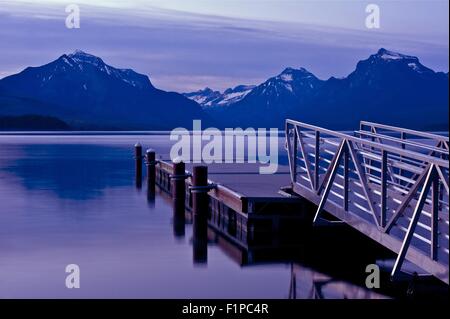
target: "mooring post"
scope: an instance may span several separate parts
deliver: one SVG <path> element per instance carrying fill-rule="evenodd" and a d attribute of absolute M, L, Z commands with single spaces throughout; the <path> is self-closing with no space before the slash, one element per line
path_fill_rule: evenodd
<path fill-rule="evenodd" d="M 140 143 L 136 143 L 135 146 L 135 175 L 136 185 L 139 189 L 142 185 L 142 147 Z"/>
<path fill-rule="evenodd" d="M 171 180 L 172 196 L 174 200 L 177 199 L 182 199 L 184 203 L 184 200 L 186 195 L 185 178 L 186 180 L 185 164 L 182 160 L 178 159 L 174 159 L 173 162 L 173 173 L 170 178 Z"/>
<path fill-rule="evenodd" d="M 156 175 L 156 155 L 154 150 L 150 149 L 148 149 L 145 156 L 147 171 L 147 183 L 149 187 L 151 186 L 155 187 Z"/>
<path fill-rule="evenodd" d="M 173 233 L 176 238 L 180 238 L 184 237 L 185 233 L 185 202 L 180 199 L 174 199 L 173 202 Z"/>
<path fill-rule="evenodd" d="M 192 210 L 194 215 L 207 215 L 209 202 L 208 201 L 208 188 L 207 190 L 208 182 L 208 170 L 207 166 L 200 165 L 202 166 L 194 166 L 193 171 L 192 179 L 192 183 L 193 189 L 191 190 L 192 194 Z"/>
<path fill-rule="evenodd" d="M 186 179 L 185 164 L 182 160 L 178 159 L 173 159 L 173 173 L 170 178 L 171 180 L 171 187 L 173 202 L 173 229 L 175 237 L 183 237 L 185 232 L 185 209 L 186 187 Z"/>
<path fill-rule="evenodd" d="M 201 266 L 207 264 L 208 251 L 207 250 L 207 234 L 203 235 L 204 234 L 198 234 L 198 231 L 194 231 L 192 244 L 193 242 L 193 262 L 195 265 L 199 265 Z M 194 227 L 195 225 L 195 220 L 194 218 Z"/>
<path fill-rule="evenodd" d="M 155 199 L 155 195 L 156 175 L 156 155 L 154 150 L 150 149 L 147 149 L 145 157 L 145 161 L 147 169 L 147 197 L 148 201 L 151 205 L 153 207 Z"/>
<path fill-rule="evenodd" d="M 208 173 L 207 166 L 196 166 L 193 168 L 192 183 L 192 201 L 193 223 L 193 260 L 195 264 L 203 264 L 207 263 L 207 228 L 209 204 L 208 189 Z"/>

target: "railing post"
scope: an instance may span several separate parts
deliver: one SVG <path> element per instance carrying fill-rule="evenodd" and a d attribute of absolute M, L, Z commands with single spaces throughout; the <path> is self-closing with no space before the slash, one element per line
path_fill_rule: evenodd
<path fill-rule="evenodd" d="M 370 157 L 368 165 L 370 166 L 366 171 L 367 174 L 372 175 L 373 160 Z M 376 134 L 376 131 L 374 127 L 372 125 L 371 129 L 371 133 L 373 134 Z M 374 154 L 375 149 L 372 145 L 370 148 L 372 154 L 373 152 Z M 375 142 L 375 138 L 372 134 L 371 139 L 372 140 L 370 141 Z"/>
<path fill-rule="evenodd" d="M 406 140 L 406 134 L 405 132 L 401 132 L 401 140 Z M 403 143 L 401 143 L 401 148 L 404 149 L 405 149 L 405 144 Z"/>
<path fill-rule="evenodd" d="M 348 148 L 347 144 L 344 144 L 344 151 L 343 155 L 344 163 L 344 210 L 348 212 L 349 200 L 349 159 Z"/>
<path fill-rule="evenodd" d="M 406 138 L 406 134 L 405 132 L 401 132 L 401 139 L 403 142 Z M 403 176 L 404 170 L 402 169 L 399 170 L 399 175 L 402 176 Z M 399 178 L 398 183 L 401 185 L 405 185 L 405 183 L 400 179 Z M 404 149 L 407 147 L 405 145 L 402 141 L 401 146 L 401 148 Z M 401 154 L 400 157 L 400 161 L 402 164 L 404 158 Z"/>
<path fill-rule="evenodd" d="M 439 232 L 438 224 L 439 222 L 439 176 L 435 172 L 433 179 L 431 189 L 431 202 L 432 200 L 431 209 L 431 258 L 436 261 L 438 257 L 438 252 L 439 244 L 438 246 Z"/>
<path fill-rule="evenodd" d="M 388 165 L 387 161 L 388 155 L 387 151 L 383 150 L 382 151 L 381 173 L 381 202 L 380 223 L 380 227 L 384 227 L 386 223 L 387 203 L 387 175 Z"/>
<path fill-rule="evenodd" d="M 298 142 L 297 131 L 294 125 L 294 134 L 293 147 L 292 154 L 293 172 L 293 178 L 294 182 L 297 182 L 297 158 Z"/>
<path fill-rule="evenodd" d="M 315 131 L 315 161 L 314 180 L 314 186 L 316 193 L 319 187 L 319 183 L 320 169 L 319 170 L 320 162 L 320 133 L 319 131 Z"/>
<path fill-rule="evenodd" d="M 134 151 L 135 165 L 135 176 L 136 186 L 137 188 L 141 188 L 142 184 L 142 148 L 141 144 L 137 143 L 136 142 Z"/>

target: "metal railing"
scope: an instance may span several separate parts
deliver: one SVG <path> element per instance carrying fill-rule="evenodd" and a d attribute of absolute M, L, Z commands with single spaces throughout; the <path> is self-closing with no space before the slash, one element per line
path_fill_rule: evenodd
<path fill-rule="evenodd" d="M 376 141 L 380 143 L 387 144 L 406 149 L 423 153 L 432 156 L 440 157 L 448 160 L 449 148 L 449 137 L 428 132 L 424 132 L 387 125 L 364 121 L 361 121 L 359 131 L 355 131 L 355 135 L 359 137 Z"/>
<path fill-rule="evenodd" d="M 314 221 L 318 221 L 321 211 L 325 210 L 398 254 L 392 274 L 393 278 L 398 275 L 405 258 L 444 281 L 448 284 L 449 224 L 449 173 L 448 150 L 444 149 L 429 155 L 428 144 L 417 143 L 410 149 L 386 142 L 386 136 L 381 136 L 375 140 L 348 135 L 292 120 L 286 120 L 286 139 L 293 190 L 300 195 L 316 203 L 318 207 Z"/>

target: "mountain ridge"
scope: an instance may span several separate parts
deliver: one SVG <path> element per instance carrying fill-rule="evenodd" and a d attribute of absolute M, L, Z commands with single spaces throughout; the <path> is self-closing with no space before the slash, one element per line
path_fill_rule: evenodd
<path fill-rule="evenodd" d="M 283 127 L 285 118 L 287 117 L 337 129 L 346 129 L 357 127 L 359 120 L 370 120 L 395 125 L 424 129 L 431 128 L 448 129 L 448 78 L 448 73 L 436 72 L 420 63 L 419 58 L 381 48 L 375 53 L 357 63 L 355 69 L 344 78 L 331 77 L 326 80 L 321 80 L 304 68 L 297 69 L 290 67 L 286 68 L 279 74 L 256 86 L 239 101 L 230 104 L 225 108 L 212 108 L 208 110 L 213 118 L 221 119 L 223 123 L 238 125 L 242 122 L 254 126 L 258 125 Z"/>
<path fill-rule="evenodd" d="M 209 88 L 189 93 L 166 92 L 155 87 L 148 76 L 138 73 L 131 69 L 121 69 L 110 66 L 97 56 L 78 50 L 72 53 L 62 55 L 55 60 L 39 67 L 28 67 L 16 74 L 0 79 L 0 116 L 16 116 L 33 114 L 58 118 L 74 127 L 113 127 L 119 129 L 153 129 L 162 130 L 177 127 L 191 128 L 193 119 L 202 119 L 205 124 L 223 128 L 233 126 L 274 127 L 283 128 L 285 119 L 290 118 L 336 129 L 348 129 L 357 127 L 360 119 L 420 129 L 448 129 L 448 73 L 436 72 L 422 64 L 418 58 L 381 48 L 375 53 L 357 63 L 355 69 L 345 77 L 322 80 L 306 69 L 288 67 L 278 74 L 257 85 L 239 85 L 221 92 Z"/>
<path fill-rule="evenodd" d="M 0 101 L 7 99 L 15 101 L 16 108 L 0 103 L 0 115 L 11 115 L 36 114 L 36 108 L 24 101 L 36 101 L 40 108 L 39 113 L 60 118 L 67 122 L 75 122 L 90 126 L 95 125 L 117 127 L 133 129 L 169 129 L 175 126 L 184 126 L 191 125 L 193 119 L 202 119 L 209 121 L 208 117 L 196 103 L 175 92 L 165 92 L 154 87 L 149 78 L 130 69 L 117 69 L 107 64 L 99 57 L 78 50 L 70 54 L 64 54 L 55 60 L 42 66 L 27 68 L 17 74 L 6 77 L 0 80 Z M 167 105 L 171 105 L 171 112 L 167 112 Z"/>

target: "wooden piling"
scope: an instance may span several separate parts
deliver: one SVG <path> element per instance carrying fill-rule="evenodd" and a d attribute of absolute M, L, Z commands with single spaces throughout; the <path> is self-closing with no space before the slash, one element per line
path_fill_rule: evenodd
<path fill-rule="evenodd" d="M 147 169 L 147 199 L 150 206 L 150 207 L 154 207 L 156 190 L 156 155 L 154 150 L 150 149 L 149 148 L 146 152 L 145 157 L 145 161 Z"/>
<path fill-rule="evenodd" d="M 185 233 L 185 201 L 179 198 L 174 198 L 173 201 L 173 233 L 176 238 L 180 238 L 184 237 Z"/>
<path fill-rule="evenodd" d="M 208 170 L 207 166 L 194 166 L 193 169 L 192 184 L 193 188 L 191 192 L 192 192 L 192 210 L 194 215 L 202 215 L 207 216 L 208 213 L 209 199 L 207 192 L 208 192 L 207 188 L 208 184 Z"/>
<path fill-rule="evenodd" d="M 185 163 L 178 159 L 174 159 L 172 164 L 173 172 L 170 177 L 171 185 L 171 190 L 173 202 L 173 229 L 175 237 L 183 237 L 185 233 L 185 209 L 186 187 L 186 178 Z"/>
<path fill-rule="evenodd" d="M 156 155 L 154 150 L 150 149 L 147 149 L 145 157 L 146 161 L 147 173 L 147 184 L 150 188 L 155 186 L 156 176 Z"/>
<path fill-rule="evenodd" d="M 173 164 L 173 173 L 171 177 L 171 182 L 172 196 L 174 200 L 177 199 L 184 201 L 186 194 L 186 186 L 185 178 L 186 180 L 185 164 L 183 161 L 179 160 L 174 160 Z"/>
<path fill-rule="evenodd" d="M 194 228 L 193 241 L 193 263 L 196 265 L 203 265 L 207 264 L 207 258 L 208 254 L 207 247 L 207 233 L 203 234 L 199 234 L 199 232 L 195 231 L 195 227 Z M 195 218 L 194 220 L 194 226 L 195 226 Z"/>
<path fill-rule="evenodd" d="M 193 223 L 193 260 L 195 264 L 203 264 L 207 262 L 207 232 L 208 222 L 209 200 L 207 185 L 208 187 L 208 171 L 207 166 L 193 166 L 192 187 L 191 191 L 192 193 L 192 201 Z"/>
<path fill-rule="evenodd" d="M 135 175 L 136 187 L 141 188 L 142 184 L 142 148 L 141 144 L 137 143 L 136 142 L 134 151 L 135 153 Z"/>

